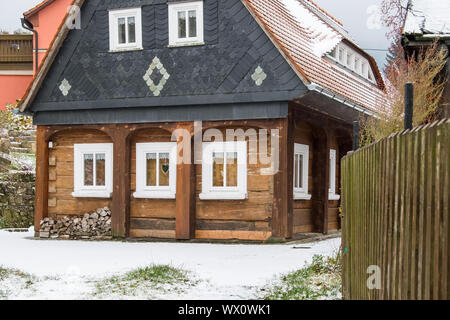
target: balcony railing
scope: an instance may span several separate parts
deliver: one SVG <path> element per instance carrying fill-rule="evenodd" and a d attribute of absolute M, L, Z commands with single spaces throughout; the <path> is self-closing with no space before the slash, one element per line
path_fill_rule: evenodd
<path fill-rule="evenodd" d="M 33 63 L 33 35 L 0 35 L 0 63 Z"/>

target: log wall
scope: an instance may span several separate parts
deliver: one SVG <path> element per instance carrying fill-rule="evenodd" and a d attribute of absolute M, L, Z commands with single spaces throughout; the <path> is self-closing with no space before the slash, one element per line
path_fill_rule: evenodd
<path fill-rule="evenodd" d="M 58 215 L 77 215 L 86 213 L 106 206 L 111 207 L 111 199 L 85 198 L 75 198 L 71 195 L 74 189 L 74 144 L 83 143 L 112 143 L 111 138 L 101 131 L 77 129 L 78 130 L 62 131 L 52 137 L 53 148 L 49 148 L 48 199 L 48 213 L 50 217 L 54 218 Z"/>

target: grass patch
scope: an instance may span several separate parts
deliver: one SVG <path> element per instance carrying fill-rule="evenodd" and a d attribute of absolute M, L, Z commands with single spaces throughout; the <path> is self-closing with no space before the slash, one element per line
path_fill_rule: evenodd
<path fill-rule="evenodd" d="M 100 296 L 106 295 L 129 296 L 140 296 L 150 298 L 156 293 L 163 293 L 169 291 L 174 291 L 183 292 L 185 287 L 195 285 L 195 281 L 190 280 L 188 271 L 180 269 L 167 265 L 152 265 L 147 267 L 136 269 L 119 276 L 114 276 L 98 282 L 96 284 L 96 291 L 95 295 Z"/>
<path fill-rule="evenodd" d="M 19 270 L 6 268 L 0 266 L 0 299 L 7 299 L 14 291 L 19 290 L 25 290 L 30 289 L 35 282 L 35 280 L 33 276 L 29 274 L 23 272 Z"/>
<path fill-rule="evenodd" d="M 267 292 L 262 298 L 266 300 L 310 300 L 341 299 L 341 255 L 338 253 L 333 256 L 327 257 L 320 255 L 314 255 L 312 263 L 297 271 L 284 275 L 278 280 L 261 290 Z"/>

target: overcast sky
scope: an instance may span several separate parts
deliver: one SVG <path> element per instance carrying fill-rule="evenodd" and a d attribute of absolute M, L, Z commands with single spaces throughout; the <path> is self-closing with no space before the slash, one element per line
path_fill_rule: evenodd
<path fill-rule="evenodd" d="M 376 9 L 382 0 L 314 0 L 317 4 L 341 21 L 354 40 L 364 49 L 374 56 L 381 70 L 385 61 L 386 51 L 367 50 L 368 49 L 387 50 L 389 43 L 385 36 L 386 30 L 379 22 L 376 16 Z M 0 29 L 12 32 L 17 29 L 21 28 L 20 19 L 23 13 L 43 0 L 0 0 Z"/>

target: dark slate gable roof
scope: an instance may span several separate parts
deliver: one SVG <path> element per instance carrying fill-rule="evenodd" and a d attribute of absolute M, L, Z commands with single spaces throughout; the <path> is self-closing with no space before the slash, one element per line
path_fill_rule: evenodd
<path fill-rule="evenodd" d="M 87 0 L 81 11 L 82 29 L 70 31 L 48 73 L 30 109 L 32 112 L 90 109 L 96 109 L 174 105 L 191 105 L 236 102 L 275 101 L 287 101 L 305 92 L 306 88 L 290 65 L 286 61 L 240 0 L 204 0 L 204 21 L 205 45 L 188 47 L 168 48 L 168 11 L 167 0 Z M 131 7 L 142 6 L 143 42 L 144 50 L 115 53 L 109 53 L 109 36 L 108 9 Z M 159 59 L 170 76 L 160 95 L 155 97 L 143 79 L 144 75 L 155 57 Z M 267 75 L 261 86 L 257 86 L 251 76 L 259 65 Z M 71 88 L 68 95 L 64 97 L 59 87 L 65 78 L 70 84 Z M 162 77 L 155 71 L 151 77 L 156 84 Z"/>

